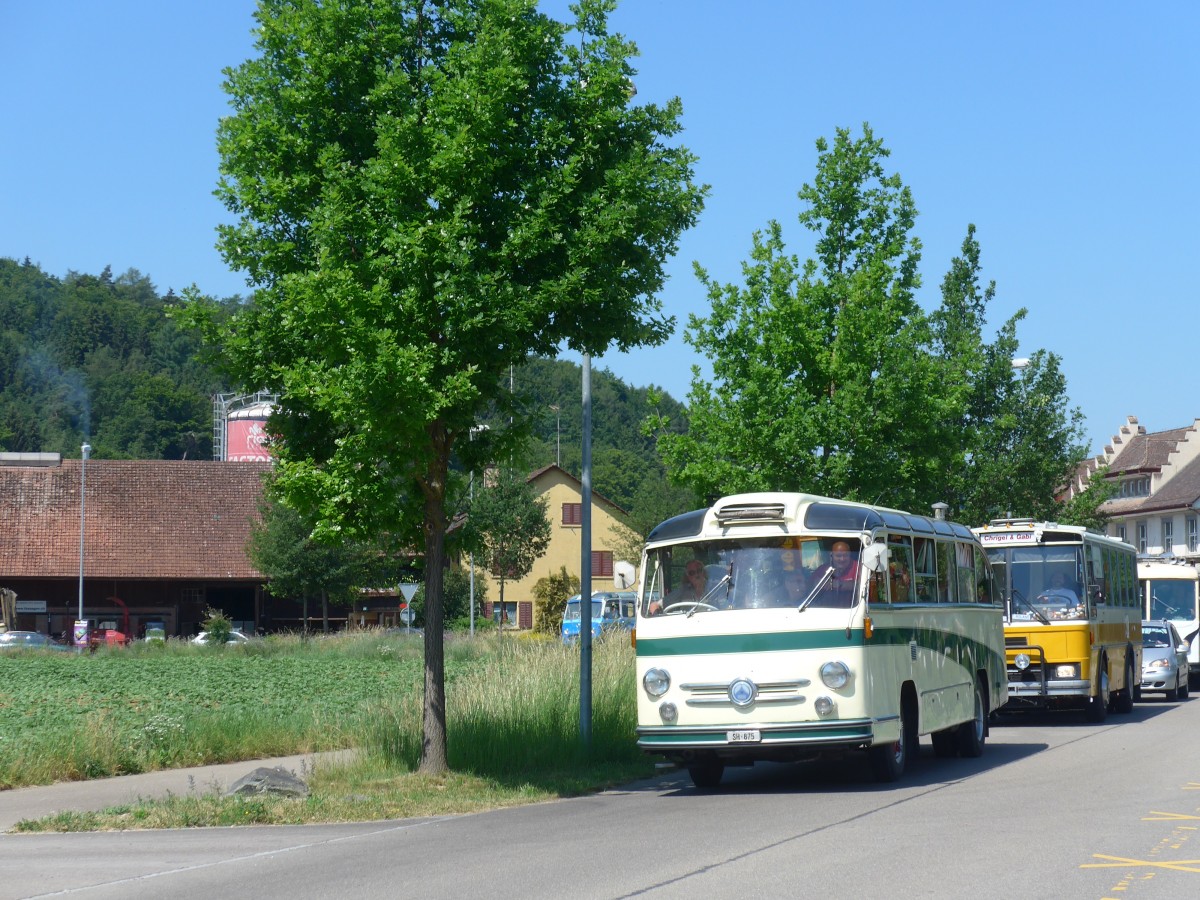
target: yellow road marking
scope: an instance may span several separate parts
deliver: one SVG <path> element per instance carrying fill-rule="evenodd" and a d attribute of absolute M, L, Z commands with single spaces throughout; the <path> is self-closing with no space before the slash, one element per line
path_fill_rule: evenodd
<path fill-rule="evenodd" d="M 1155 811 L 1151 811 L 1150 817 L 1143 817 L 1142 821 L 1160 821 L 1183 820 L 1200 820 L 1200 815 L 1196 815 Z"/>
<path fill-rule="evenodd" d="M 1113 861 L 1104 863 L 1081 864 L 1080 868 L 1115 868 L 1125 866 L 1143 866 L 1188 872 L 1200 873 L 1200 860 L 1182 860 L 1171 862 L 1159 862 L 1124 858 L 1099 854 L 1093 854 L 1093 858 Z"/>

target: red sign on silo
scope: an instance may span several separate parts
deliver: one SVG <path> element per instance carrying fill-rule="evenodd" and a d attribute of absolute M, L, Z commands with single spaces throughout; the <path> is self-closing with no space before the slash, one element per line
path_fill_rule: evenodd
<path fill-rule="evenodd" d="M 271 404 L 255 404 L 230 413 L 226 421 L 226 461 L 268 461 L 272 458 L 267 445 L 269 437 L 265 428 L 266 422 L 271 410 Z"/>

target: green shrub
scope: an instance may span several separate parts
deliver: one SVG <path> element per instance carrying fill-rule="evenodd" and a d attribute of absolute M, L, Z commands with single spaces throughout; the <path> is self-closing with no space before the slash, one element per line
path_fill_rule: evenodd
<path fill-rule="evenodd" d="M 231 621 L 222 611 L 210 608 L 206 610 L 203 629 L 206 633 L 206 643 L 211 646 L 225 646 L 233 630 Z"/>

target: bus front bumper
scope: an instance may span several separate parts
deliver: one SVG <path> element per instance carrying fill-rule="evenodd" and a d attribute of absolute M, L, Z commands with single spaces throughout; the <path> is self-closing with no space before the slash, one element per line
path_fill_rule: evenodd
<path fill-rule="evenodd" d="M 833 722 L 772 723 L 743 726 L 643 726 L 637 729 L 639 748 L 646 752 L 685 760 L 695 753 L 716 754 L 721 757 L 784 760 L 809 758 L 824 751 L 862 749 L 876 742 L 877 724 L 870 719 L 852 719 Z"/>

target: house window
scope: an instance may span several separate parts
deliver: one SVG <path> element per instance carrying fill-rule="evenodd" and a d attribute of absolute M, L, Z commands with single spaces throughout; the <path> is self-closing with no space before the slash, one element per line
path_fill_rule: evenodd
<path fill-rule="evenodd" d="M 1162 544 L 1164 553 L 1173 553 L 1173 519 L 1163 519 L 1161 523 L 1162 531 Z"/>
<path fill-rule="evenodd" d="M 1144 554 L 1147 552 L 1147 524 L 1141 521 L 1137 526 L 1137 534 L 1138 538 L 1137 549 L 1139 553 Z"/>
<path fill-rule="evenodd" d="M 580 526 L 582 523 L 582 503 L 562 503 L 562 526 Z"/>
<path fill-rule="evenodd" d="M 612 551 L 592 551 L 591 555 L 592 567 L 592 575 L 602 577 L 612 577 L 614 560 Z"/>
<path fill-rule="evenodd" d="M 1140 496 L 1148 496 L 1150 492 L 1150 476 L 1145 476 L 1121 481 L 1119 494 L 1121 497 Z"/>
<path fill-rule="evenodd" d="M 1126 527 L 1123 525 L 1117 525 L 1116 528 L 1116 536 L 1122 541 L 1127 541 L 1126 531 Z"/>
<path fill-rule="evenodd" d="M 1189 552 L 1195 553 L 1200 545 L 1200 536 L 1198 536 L 1198 529 L 1197 518 L 1193 516 L 1186 519 L 1187 537 L 1187 548 Z"/>

